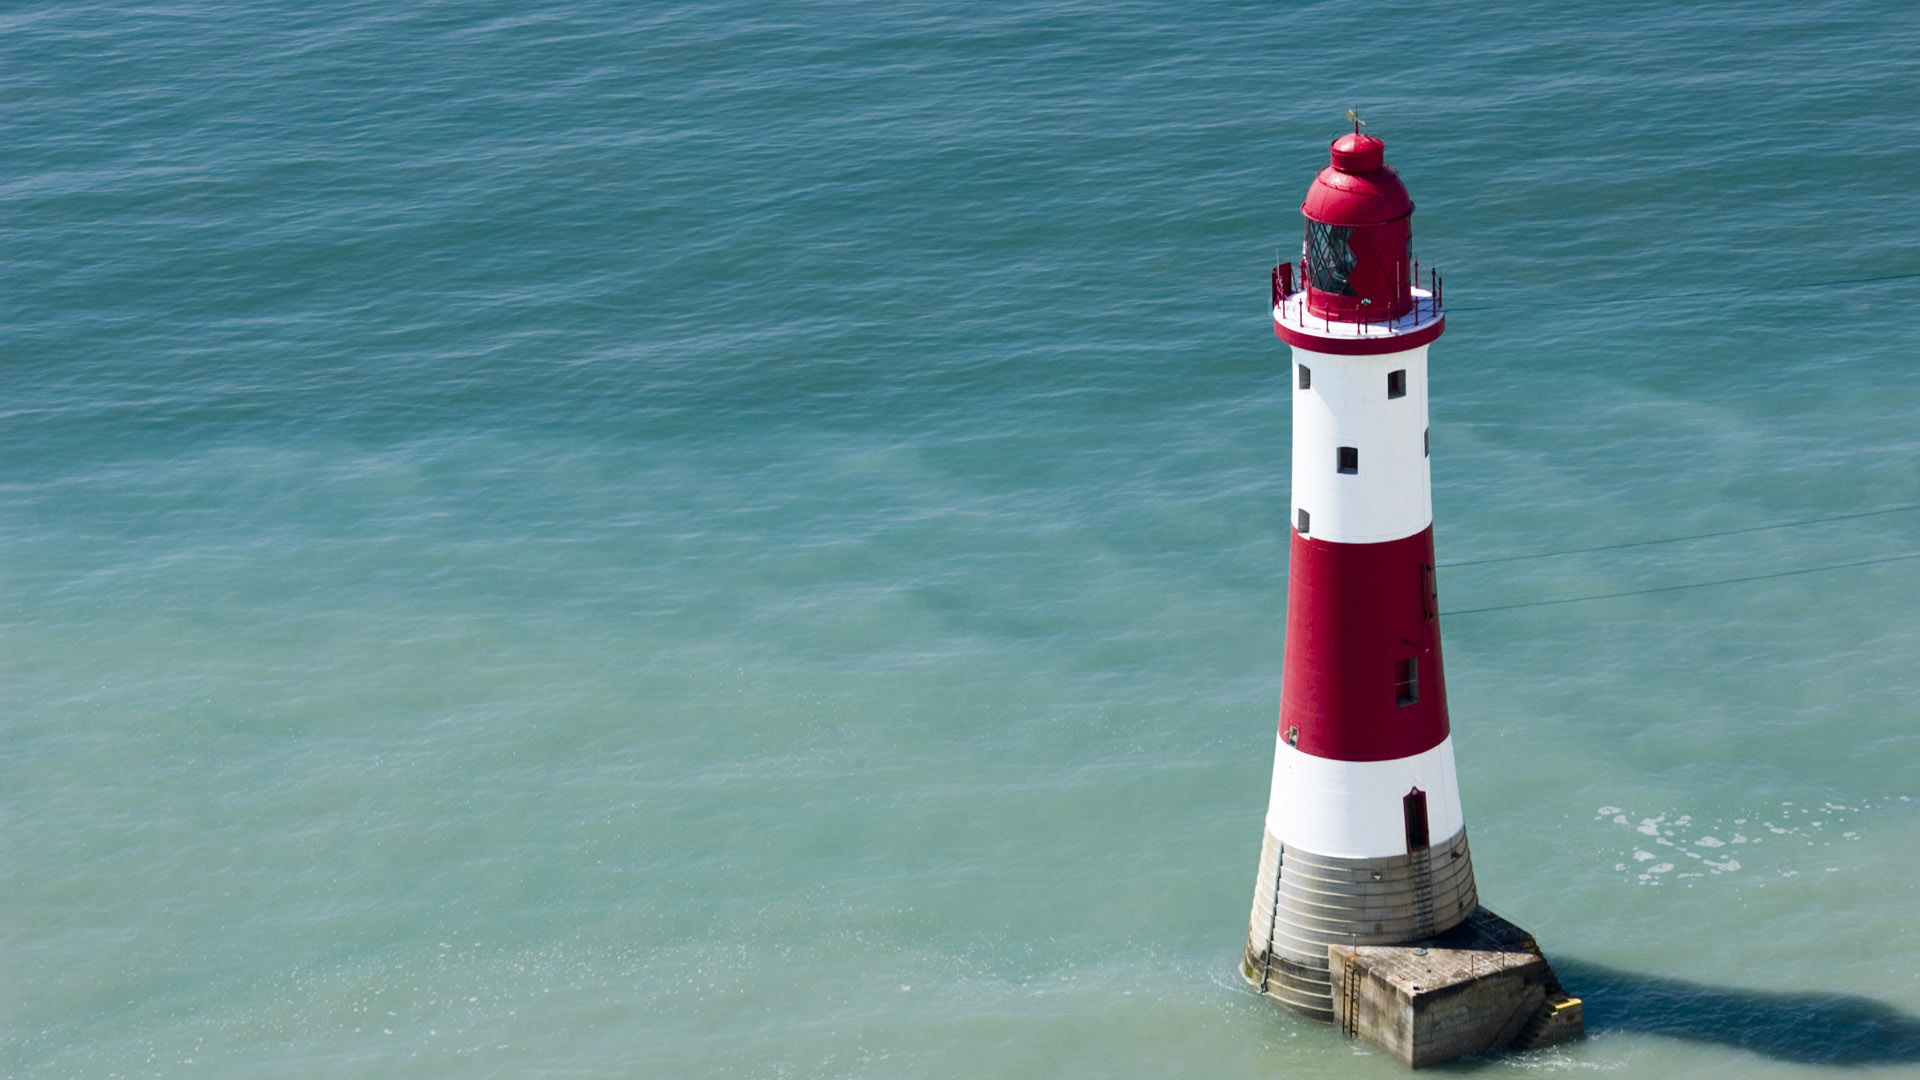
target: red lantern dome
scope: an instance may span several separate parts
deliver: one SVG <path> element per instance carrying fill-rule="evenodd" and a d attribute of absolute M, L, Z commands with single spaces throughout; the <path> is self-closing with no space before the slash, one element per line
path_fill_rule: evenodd
<path fill-rule="evenodd" d="M 1318 174 L 1302 205 L 1302 212 L 1308 219 L 1335 226 L 1368 226 L 1388 223 L 1409 216 L 1415 207 L 1397 173 L 1384 163 L 1384 142 L 1371 134 L 1351 134 L 1342 136 L 1331 144 L 1332 163 Z"/>

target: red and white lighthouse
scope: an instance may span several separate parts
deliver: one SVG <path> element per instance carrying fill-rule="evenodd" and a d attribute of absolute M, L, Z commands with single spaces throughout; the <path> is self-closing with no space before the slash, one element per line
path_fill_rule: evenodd
<path fill-rule="evenodd" d="M 1290 264 L 1274 268 L 1274 333 L 1291 347 L 1293 410 L 1291 549 L 1283 688 L 1270 804 L 1243 971 L 1262 991 L 1311 1016 L 1332 1019 L 1327 946 L 1405 944 L 1449 930 L 1474 912 L 1477 902 L 1449 730 L 1435 588 L 1428 431 L 1428 350 L 1446 326 L 1439 276 L 1414 262 L 1411 245 L 1412 201 L 1376 137 L 1356 131 L 1331 143 L 1331 164 L 1317 175 L 1304 201 L 1305 243 L 1297 280 Z"/>

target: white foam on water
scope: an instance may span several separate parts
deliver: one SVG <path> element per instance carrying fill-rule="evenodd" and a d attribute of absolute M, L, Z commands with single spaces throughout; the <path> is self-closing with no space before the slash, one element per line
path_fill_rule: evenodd
<path fill-rule="evenodd" d="M 1699 861 L 1714 875 L 1732 874 L 1744 868 L 1737 859 L 1716 859 L 1700 852 L 1715 852 L 1730 845 L 1761 844 L 1765 840 L 1728 828 L 1757 820 L 1750 815 L 1698 822 L 1703 827 L 1700 835 L 1690 838 L 1679 834 L 1695 823 L 1694 815 L 1675 811 L 1639 816 L 1623 806 L 1608 805 L 1599 807 L 1594 820 L 1631 827 L 1636 834 L 1649 837 L 1655 845 L 1675 849 L 1680 854 Z M 1810 829 L 1762 820 L 1758 823 L 1775 835 L 1807 835 L 1831 821 L 1845 821 L 1840 813 L 1868 812 L 1893 803 L 1894 797 L 1864 800 L 1852 806 L 1826 800 L 1814 808 L 1783 800 L 1779 808 L 1789 818 L 1796 811 L 1809 818 Z M 1661 857 L 1648 849 L 1629 846 L 1631 863 L 1616 855 L 1615 873 L 1629 873 Z M 1656 885 L 1660 880 L 1658 866 L 1672 867 L 1672 863 L 1660 863 L 1636 875 L 1637 882 Z M 1843 840 L 1863 839 L 1858 829 L 1841 834 Z M 1806 839 L 1806 846 L 1832 846 L 1832 842 L 1815 839 Z M 1800 871 L 1781 871 L 1790 876 Z M 1911 797 L 1901 796 L 1901 800 L 1911 802 Z"/>

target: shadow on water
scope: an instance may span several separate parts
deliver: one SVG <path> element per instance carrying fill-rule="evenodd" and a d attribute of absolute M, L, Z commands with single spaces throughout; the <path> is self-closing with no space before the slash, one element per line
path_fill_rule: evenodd
<path fill-rule="evenodd" d="M 1581 998 L 1589 1033 L 1614 1031 L 1656 1034 L 1735 1047 L 1784 1061 L 1835 1066 L 1860 1066 L 1920 1063 L 1920 1019 L 1871 998 L 1846 994 L 1790 993 L 1712 986 L 1632 973 L 1571 958 L 1552 957 L 1553 968 L 1569 992 Z"/>

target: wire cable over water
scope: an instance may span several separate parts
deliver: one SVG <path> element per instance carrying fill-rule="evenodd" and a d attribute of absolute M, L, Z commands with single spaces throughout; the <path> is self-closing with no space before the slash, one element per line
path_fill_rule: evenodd
<path fill-rule="evenodd" d="M 1545 552 L 1436 563 L 1439 568 L 1485 565 L 1646 546 L 1728 536 L 1817 524 L 1836 522 L 1920 510 L 1920 503 L 1857 513 L 1712 532 Z"/>
<path fill-rule="evenodd" d="M 1779 292 L 1788 293 L 1826 287 L 1879 283 L 1920 278 L 1920 272 L 1905 272 L 1892 274 L 1792 284 L 1775 288 L 1756 285 L 1732 286 L 1704 289 L 1663 292 L 1656 297 L 1638 294 L 1557 298 L 1554 303 L 1561 306 L 1602 306 L 1660 301 L 1664 302 L 1676 299 Z M 1497 310 L 1508 305 L 1496 301 L 1446 307 L 1449 313 Z"/>
<path fill-rule="evenodd" d="M 1460 615 L 1538 607 L 1679 591 L 1723 585 L 1774 579 L 1920 558 L 1920 551 L 1845 563 L 1694 583 L 1638 589 L 1605 594 L 1514 603 L 1441 612 L 1442 616 Z"/>

